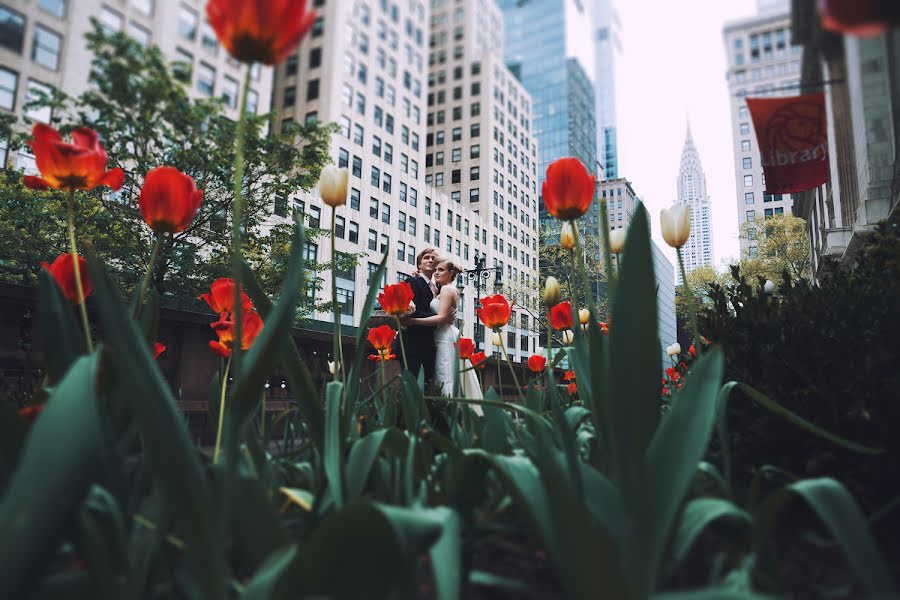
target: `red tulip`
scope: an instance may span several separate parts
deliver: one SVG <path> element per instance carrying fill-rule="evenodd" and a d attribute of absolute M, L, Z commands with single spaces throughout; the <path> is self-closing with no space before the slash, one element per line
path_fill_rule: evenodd
<path fill-rule="evenodd" d="M 574 325 L 572 310 L 570 302 L 566 301 L 558 304 L 551 308 L 549 315 L 549 320 L 552 327 L 557 330 L 560 331 L 572 329 Z"/>
<path fill-rule="evenodd" d="M 24 185 L 34 189 L 77 189 L 88 190 L 105 184 L 116 191 L 124 184 L 124 173 L 120 167 L 106 171 L 108 159 L 106 151 L 100 143 L 97 132 L 87 127 L 78 128 L 71 132 L 73 143 L 63 142 L 59 132 L 48 125 L 38 123 L 33 126 L 33 139 L 29 144 L 32 149 L 41 177 L 30 176 L 24 177 Z"/>
<path fill-rule="evenodd" d="M 23 418 L 30 423 L 33 423 L 42 411 L 44 407 L 44 404 L 33 404 L 19 409 L 18 414 Z"/>
<path fill-rule="evenodd" d="M 480 299 L 481 306 L 476 311 L 478 316 L 484 325 L 493 330 L 500 329 L 508 323 L 511 317 L 512 310 L 512 306 L 504 296 L 500 294 L 491 296 Z"/>
<path fill-rule="evenodd" d="M 481 351 L 475 353 L 470 357 L 470 361 L 473 367 L 478 368 L 484 368 L 485 364 L 484 364 L 487 359 L 485 352 Z"/>
<path fill-rule="evenodd" d="M 234 321 L 222 318 L 210 325 L 218 336 L 218 340 L 210 341 L 209 346 L 217 355 L 228 358 L 231 354 L 234 342 Z M 241 346 L 242 350 L 248 350 L 251 346 L 263 327 L 263 322 L 257 312 L 251 310 L 242 313 Z"/>
<path fill-rule="evenodd" d="M 374 328 L 370 328 L 367 337 L 368 341 L 381 353 L 386 350 L 389 351 L 394 340 L 397 332 L 388 325 L 384 325 Z"/>
<path fill-rule="evenodd" d="M 527 361 L 527 365 L 530 370 L 536 373 L 540 373 L 544 370 L 546 363 L 546 359 L 543 355 L 533 354 Z"/>
<path fill-rule="evenodd" d="M 208 21 L 222 44 L 233 57 L 242 62 L 274 65 L 282 62 L 299 44 L 316 20 L 316 14 L 312 11 L 307 11 L 306 0 L 208 0 L 206 7 Z"/>
<path fill-rule="evenodd" d="M 475 346 L 473 340 L 469 338 L 460 338 L 457 346 L 458 350 L 459 358 L 463 360 L 470 359 L 475 350 Z"/>
<path fill-rule="evenodd" d="M 575 396 L 577 393 L 577 386 L 575 382 L 570 382 L 567 386 L 567 391 L 570 397 L 571 396 Z"/>
<path fill-rule="evenodd" d="M 159 234 L 180 232 L 187 228 L 195 217 L 203 197 L 203 192 L 196 189 L 193 179 L 175 168 L 166 166 L 153 169 L 147 173 L 139 200 L 139 207 L 143 218 L 153 231 Z"/>
<path fill-rule="evenodd" d="M 205 301 L 213 311 L 227 318 L 230 316 L 234 308 L 234 289 L 235 283 L 232 278 L 219 278 L 212 283 L 210 292 L 197 297 Z M 253 310 L 253 304 L 249 297 L 242 290 L 241 295 L 241 308 L 243 313 Z"/>
<path fill-rule="evenodd" d="M 574 381 L 576 378 L 575 372 L 571 370 L 567 370 L 565 373 L 564 377 L 564 381 Z"/>
<path fill-rule="evenodd" d="M 87 261 L 82 257 L 78 255 L 78 271 L 81 277 L 82 288 L 84 296 L 79 298 L 75 276 L 75 269 L 72 254 L 66 253 L 58 256 L 51 265 L 42 261 L 42 267 L 48 271 L 56 282 L 65 298 L 71 303 L 76 305 L 81 303 L 92 292 L 92 283 L 87 271 Z"/>
<path fill-rule="evenodd" d="M 385 353 L 376 355 L 377 354 L 370 354 L 367 359 L 377 362 L 388 361 L 396 359 L 396 354 L 390 354 L 386 352 Z"/>
<path fill-rule="evenodd" d="M 409 306 L 414 297 L 414 293 L 408 281 L 395 284 L 385 285 L 382 292 L 378 294 L 378 301 L 384 311 L 390 315 L 399 316 L 405 315 L 409 310 Z"/>
<path fill-rule="evenodd" d="M 595 193 L 595 179 L 577 158 L 568 157 L 556 160 L 548 167 L 542 189 L 543 201 L 548 212 L 559 220 L 570 220 L 578 218 L 584 215 L 590 206 Z"/>
<path fill-rule="evenodd" d="M 153 351 L 154 355 L 154 359 L 158 358 L 167 348 L 165 345 L 159 342 L 155 342 Z"/>

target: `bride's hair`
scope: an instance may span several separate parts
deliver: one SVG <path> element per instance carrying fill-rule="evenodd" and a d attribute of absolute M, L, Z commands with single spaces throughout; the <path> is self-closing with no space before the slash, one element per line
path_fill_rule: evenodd
<path fill-rule="evenodd" d="M 439 261 L 435 266 L 443 264 L 449 273 L 449 280 L 450 282 L 454 281 L 457 275 L 462 272 L 462 268 L 452 260 L 447 258 Z"/>

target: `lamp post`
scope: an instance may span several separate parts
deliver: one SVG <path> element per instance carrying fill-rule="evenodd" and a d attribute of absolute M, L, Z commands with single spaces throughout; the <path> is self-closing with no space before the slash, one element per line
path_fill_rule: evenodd
<path fill-rule="evenodd" d="M 490 278 L 492 273 L 494 274 L 494 284 L 495 288 L 501 288 L 503 284 L 502 268 L 498 266 L 492 267 L 485 267 L 486 257 L 483 255 L 476 259 L 476 268 L 463 270 L 457 277 L 457 286 L 461 293 L 467 284 L 474 284 L 476 291 L 475 303 L 476 315 L 474 322 L 474 337 L 476 342 L 483 342 L 483 328 L 478 326 L 477 311 L 481 295 L 482 281 L 487 287 L 487 283 Z"/>

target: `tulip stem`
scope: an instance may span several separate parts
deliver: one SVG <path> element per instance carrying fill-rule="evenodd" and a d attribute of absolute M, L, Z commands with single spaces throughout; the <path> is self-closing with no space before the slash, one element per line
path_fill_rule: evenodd
<path fill-rule="evenodd" d="M 82 323 L 85 335 L 86 347 L 88 353 L 92 353 L 93 349 L 86 307 L 86 298 L 84 293 L 78 258 L 79 258 L 76 241 L 73 212 L 74 198 L 74 188 L 69 189 L 67 208 L 68 224 L 68 232 L 70 247 L 74 268 L 74 273 L 77 293 L 79 301 L 79 306 Z"/>
<path fill-rule="evenodd" d="M 689 318 L 692 330 L 693 343 L 698 356 L 703 353 L 702 345 L 697 319 L 696 309 L 694 305 L 693 293 L 688 283 L 682 255 L 681 248 L 676 248 L 677 257 L 682 278 L 682 282 L 685 299 L 688 308 Z"/>
<path fill-rule="evenodd" d="M 225 400 L 228 377 L 233 355 L 228 357 L 228 360 L 226 364 L 222 381 L 219 405 L 217 431 L 213 457 L 213 464 L 217 463 L 220 450 L 223 428 L 224 416 Z"/>
<path fill-rule="evenodd" d="M 252 64 L 246 65 L 239 109 L 238 119 L 235 130 L 234 153 L 234 172 L 232 246 L 232 275 L 235 283 L 233 305 L 234 339 L 238 341 L 234 346 L 231 357 L 234 361 L 236 370 L 239 374 L 240 356 L 242 352 L 242 306 L 241 297 L 242 287 L 241 283 L 242 261 L 241 241 L 242 197 L 244 173 L 244 135 L 246 124 L 246 109 Z"/>
<path fill-rule="evenodd" d="M 524 398 L 521 387 L 514 369 L 508 356 L 505 343 L 501 344 L 501 348 L 503 355 L 508 367 L 511 372 L 515 387 L 521 401 L 524 405 Z"/>
<path fill-rule="evenodd" d="M 398 329 L 397 336 L 399 339 L 401 351 L 402 358 L 404 367 L 404 370 L 408 370 L 407 358 L 401 329 L 400 318 L 395 315 L 396 320 Z"/>
<path fill-rule="evenodd" d="M 599 215 L 601 235 L 602 240 L 604 264 L 607 275 L 608 298 L 611 306 L 615 291 L 617 273 L 613 272 L 610 238 L 608 210 L 608 205 L 604 198 L 598 199 L 600 215 Z"/>
<path fill-rule="evenodd" d="M 336 273 L 337 269 L 337 255 L 335 247 L 335 241 L 336 213 L 337 207 L 332 207 L 331 216 L 330 238 L 331 244 L 331 266 L 332 298 L 334 321 L 334 333 L 333 348 L 334 360 L 343 364 L 343 357 L 341 339 L 341 311 L 337 299 Z M 343 379 L 343 371 L 339 375 L 336 369 L 335 380 L 338 381 Z"/>
<path fill-rule="evenodd" d="M 156 237 L 145 275 L 143 279 L 137 299 L 137 304 L 135 308 L 135 316 L 140 317 L 144 302 L 144 297 L 148 290 L 151 279 L 158 256 L 164 234 L 155 236 Z"/>

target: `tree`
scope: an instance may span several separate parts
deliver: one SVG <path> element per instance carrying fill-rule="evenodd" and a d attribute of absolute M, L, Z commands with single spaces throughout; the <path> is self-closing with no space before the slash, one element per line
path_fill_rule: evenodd
<path fill-rule="evenodd" d="M 741 225 L 741 237 L 756 242 L 755 256 L 749 256 L 749 249 L 744 251 L 740 265 L 740 271 L 752 281 L 759 277 L 776 282 L 781 281 L 783 272 L 787 272 L 792 281 L 807 279 L 811 276 L 811 256 L 805 220 L 789 215 L 776 215 L 760 221 L 746 222 Z"/>
<path fill-rule="evenodd" d="M 184 88 L 180 63 L 171 66 L 157 47 L 146 49 L 122 33 L 107 35 L 96 22 L 85 38 L 94 55 L 90 75 L 91 89 L 76 98 L 57 91 L 30 104 L 53 107 L 53 125 L 63 133 L 85 124 L 97 131 L 114 165 L 126 170 L 126 184 L 118 194 L 99 190 L 80 194 L 75 218 L 79 238 L 90 240 L 101 257 L 113 268 L 117 282 L 125 291 L 134 287 L 143 275 L 153 244 L 152 234 L 143 223 L 136 203 L 144 175 L 155 166 L 170 165 L 192 176 L 205 196 L 196 220 L 183 232 L 165 237 L 152 280 L 167 304 L 194 304 L 194 299 L 216 277 L 229 274 L 229 238 L 232 201 L 235 123 L 224 114 L 224 99 L 191 99 Z M 288 197 L 315 184 L 321 167 L 329 161 L 328 146 L 333 126 L 287 123 L 278 133 L 271 129 L 272 115 L 247 114 L 243 201 L 244 253 L 266 291 L 275 292 L 285 271 L 290 223 L 273 215 L 273 211 L 289 215 Z M 2 235 L 0 253 L 4 260 L 0 277 L 32 283 L 41 262 L 65 250 L 65 200 L 57 191 L 36 192 L 22 188 L 18 173 L 7 172 L 0 182 Z M 8 119 L 3 123 L 12 150 L 23 146 L 31 132 L 16 131 Z M 309 271 L 326 271 L 329 266 L 309 260 Z M 301 305 L 308 311 L 312 303 L 304 293 Z M 308 234 L 313 238 L 324 232 L 313 227 Z"/>
<path fill-rule="evenodd" d="M 728 274 L 718 272 L 713 266 L 701 266 L 687 273 L 687 284 L 693 295 L 695 306 L 699 311 L 712 305 L 710 294 L 710 285 L 715 284 L 726 286 L 729 280 Z M 675 301 L 676 315 L 679 323 L 686 323 L 689 317 L 684 284 L 676 287 Z"/>

